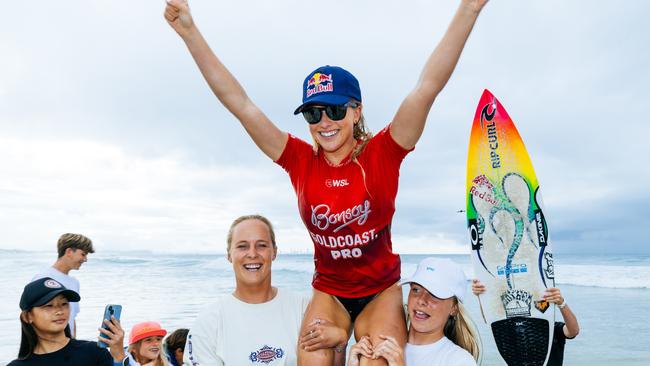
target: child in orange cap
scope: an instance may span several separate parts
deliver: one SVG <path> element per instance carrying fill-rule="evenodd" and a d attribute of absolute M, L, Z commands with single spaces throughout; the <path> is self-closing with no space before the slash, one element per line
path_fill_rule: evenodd
<path fill-rule="evenodd" d="M 168 366 L 170 365 L 164 354 L 162 343 L 163 338 L 168 332 L 163 329 L 159 323 L 151 321 L 138 323 L 134 325 L 130 333 L 129 338 L 128 354 L 129 358 L 129 365 L 134 366 Z"/>

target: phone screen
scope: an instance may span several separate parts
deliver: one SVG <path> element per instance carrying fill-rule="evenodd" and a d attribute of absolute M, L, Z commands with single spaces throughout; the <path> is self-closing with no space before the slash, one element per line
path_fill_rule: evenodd
<path fill-rule="evenodd" d="M 121 315 L 122 305 L 110 304 L 106 305 L 101 325 L 101 328 L 108 330 L 110 329 L 104 324 L 103 320 L 110 320 L 112 316 L 119 320 Z M 98 343 L 98 347 L 105 348 L 109 346 L 105 342 L 99 341 Z M 108 338 L 107 336 L 100 332 L 100 337 L 104 338 Z"/>

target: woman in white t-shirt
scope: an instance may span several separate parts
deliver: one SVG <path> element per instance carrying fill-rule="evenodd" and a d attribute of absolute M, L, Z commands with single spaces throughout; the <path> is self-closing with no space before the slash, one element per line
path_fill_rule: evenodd
<path fill-rule="evenodd" d="M 460 267 L 451 260 L 431 257 L 420 262 L 415 273 L 411 278 L 401 281 L 401 285 L 410 284 L 407 308 L 409 318 L 408 343 L 403 350 L 394 338 L 387 336 L 381 336 L 385 340 L 373 347 L 364 336 L 351 348 L 348 366 L 358 366 L 360 355 L 373 358 L 384 358 L 390 366 L 438 366 L 475 366 L 480 353 L 478 335 L 468 314 L 462 304 L 467 285 L 467 279 Z"/>

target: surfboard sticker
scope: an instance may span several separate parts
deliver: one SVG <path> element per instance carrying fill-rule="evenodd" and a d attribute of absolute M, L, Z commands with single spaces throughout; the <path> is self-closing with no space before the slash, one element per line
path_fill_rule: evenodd
<path fill-rule="evenodd" d="M 553 258 L 538 180 L 523 142 L 512 120 L 501 104 L 489 91 L 485 90 L 479 102 L 474 118 L 470 138 L 467 169 L 467 220 L 472 252 L 472 260 L 475 274 L 486 286 L 487 292 L 480 296 L 481 309 L 487 323 L 491 325 L 499 351 L 508 364 L 518 364 L 520 357 L 527 357 L 531 365 L 543 365 L 551 345 L 555 309 L 541 298 L 546 287 L 554 287 L 554 276 Z M 534 356 L 517 354 L 518 347 L 542 349 Z M 517 327 L 517 332 L 511 333 L 512 327 Z M 512 344 L 517 338 L 522 344 Z M 515 334 L 527 335 L 513 338 Z"/>

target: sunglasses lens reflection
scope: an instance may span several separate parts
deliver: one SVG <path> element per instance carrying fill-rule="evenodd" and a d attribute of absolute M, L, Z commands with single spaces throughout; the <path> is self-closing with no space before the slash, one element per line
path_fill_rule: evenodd
<path fill-rule="evenodd" d="M 315 124 L 319 123 L 322 117 L 322 109 L 313 107 L 304 109 L 302 113 L 306 121 L 310 124 Z"/>
<path fill-rule="evenodd" d="M 321 107 L 310 107 L 303 110 L 302 113 L 306 121 L 310 124 L 316 124 L 320 122 L 322 117 L 323 111 L 327 114 L 328 118 L 334 121 L 338 121 L 344 119 L 347 113 L 348 103 L 341 105 L 329 105 L 323 108 Z"/>

